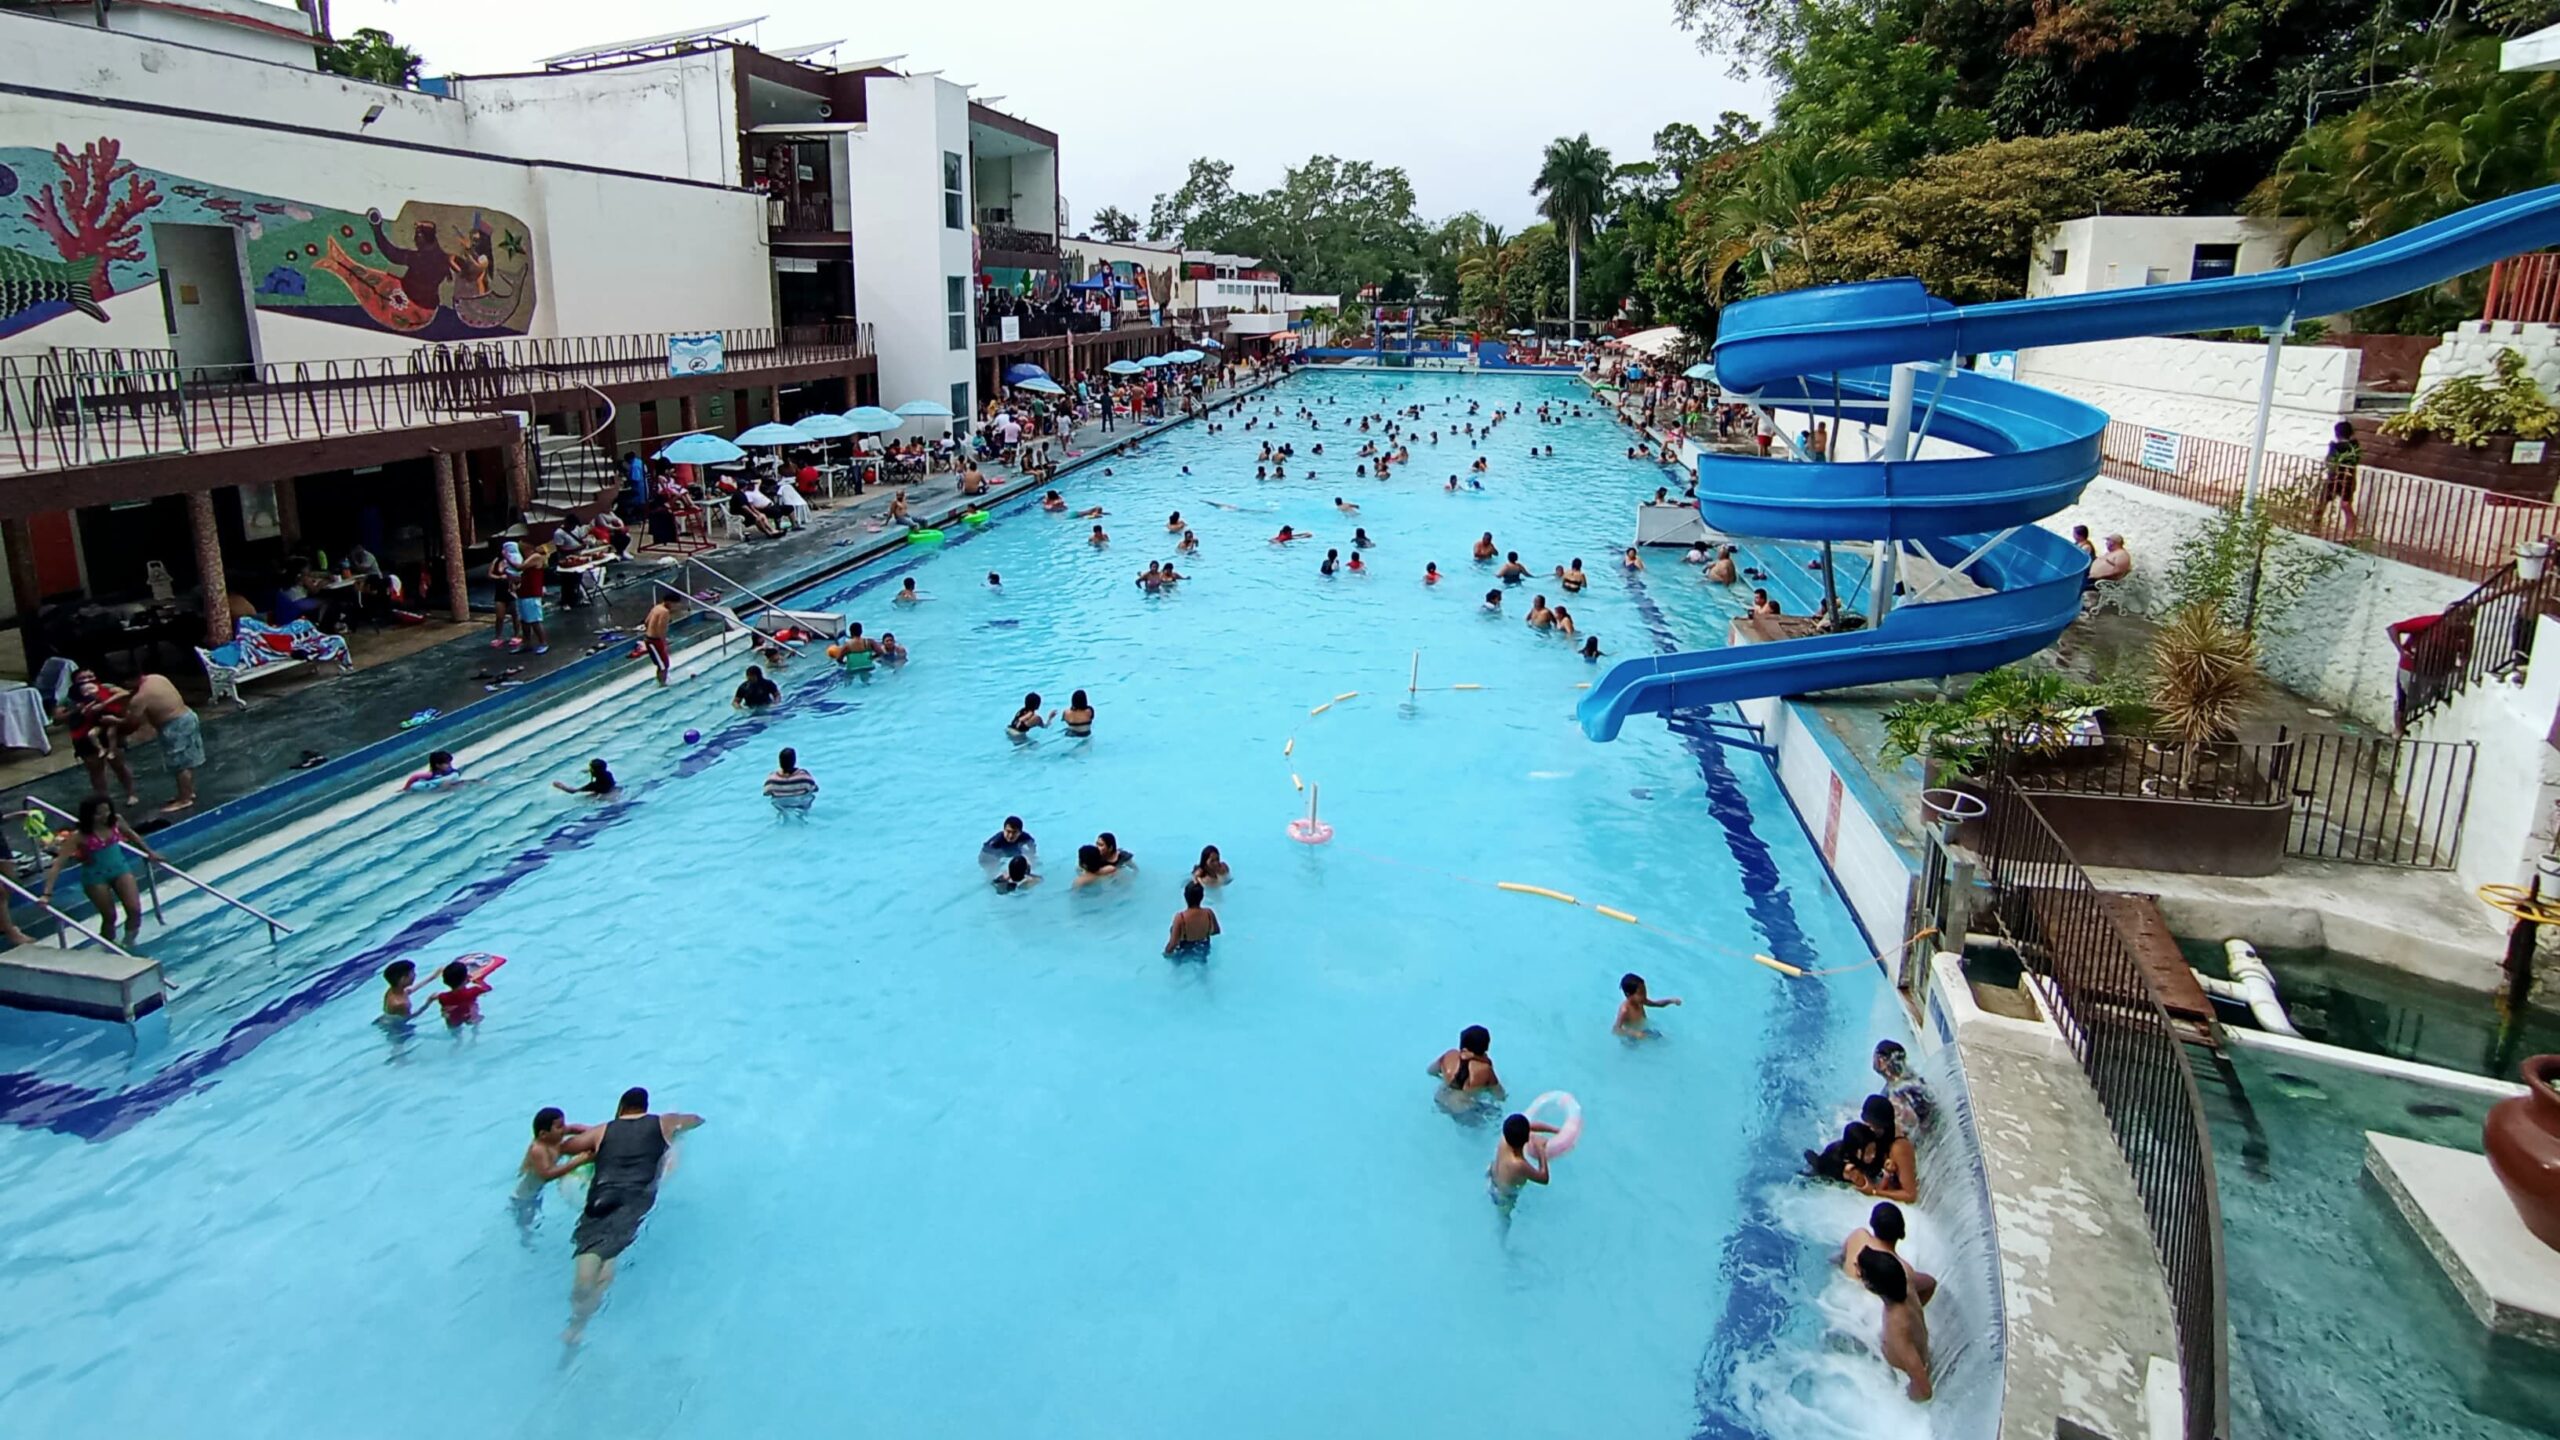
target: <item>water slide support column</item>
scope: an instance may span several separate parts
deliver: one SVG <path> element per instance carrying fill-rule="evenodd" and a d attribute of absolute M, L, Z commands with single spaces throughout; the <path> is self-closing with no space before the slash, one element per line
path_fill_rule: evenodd
<path fill-rule="evenodd" d="M 2268 329 L 2250 451 L 2242 498 L 2244 511 L 2256 506 L 2260 490 L 2274 393 L 2284 339 L 2293 331 L 2290 315 L 2282 324 Z M 2244 588 L 2244 630 L 2254 631 L 2260 575 L 2259 558 L 2254 555 Z"/>
<path fill-rule="evenodd" d="M 1887 491 L 1891 492 L 1891 465 L 1910 458 L 1916 380 L 1923 366 L 1904 362 L 1893 367 L 1888 400 L 1887 427 L 1881 458 L 1888 467 Z M 1867 616 L 1870 629 L 1881 624 L 1890 610 L 1897 581 L 1900 542 L 1888 537 L 1880 538 L 1871 568 L 1872 584 Z"/>

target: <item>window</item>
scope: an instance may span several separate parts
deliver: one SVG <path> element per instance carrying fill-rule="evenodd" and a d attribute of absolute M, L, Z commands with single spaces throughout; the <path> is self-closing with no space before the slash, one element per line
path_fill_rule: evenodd
<path fill-rule="evenodd" d="M 949 406 L 955 418 L 954 427 L 955 433 L 963 421 L 973 413 L 970 403 L 970 386 L 968 382 L 958 382 L 951 385 Z"/>
<path fill-rule="evenodd" d="M 2238 244 L 2199 244 L 2194 247 L 2190 279 L 2201 280 L 2231 277 L 2236 273 L 2239 248 Z"/>
<path fill-rule="evenodd" d="M 2057 248 L 2050 252 L 2046 268 L 2049 274 L 2058 277 L 2066 273 L 2068 267 L 2069 253 L 2067 249 Z"/>
<path fill-rule="evenodd" d="M 948 332 L 948 349 L 963 350 L 969 348 L 968 325 L 968 282 L 964 276 L 946 276 L 946 297 Z"/>
<path fill-rule="evenodd" d="M 943 152 L 944 211 L 946 228 L 956 230 L 966 228 L 962 155 L 956 152 Z"/>

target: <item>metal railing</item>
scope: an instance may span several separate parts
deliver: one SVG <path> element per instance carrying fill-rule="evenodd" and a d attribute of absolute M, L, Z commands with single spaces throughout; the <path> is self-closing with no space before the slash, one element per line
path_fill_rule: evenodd
<path fill-rule="evenodd" d="M 294 933 L 294 927 L 194 876 L 173 863 L 119 839 L 118 845 L 143 864 L 145 876 L 152 886 L 152 903 L 156 915 L 159 904 L 156 888 L 156 868 L 227 906 L 247 914 L 269 927 L 271 945 L 280 940 L 282 935 Z M 42 811 L 59 820 L 76 824 L 78 820 L 73 814 L 32 795 L 22 797 L 25 807 Z"/>
<path fill-rule="evenodd" d="M 2292 782 L 2297 804 L 2287 843 L 2288 855 L 2422 869 L 2452 869 L 2456 863 L 2477 757 L 2476 743 L 2421 740 L 2389 736 L 2312 733 L 2296 737 Z"/>
<path fill-rule="evenodd" d="M 2345 503 L 2322 458 L 2270 451 L 2265 458 L 2260 494 L 2272 520 L 2287 529 L 2460 578 L 2479 578 L 2509 560 L 2520 542 L 2560 531 L 2552 504 L 2388 469 L 2359 467 Z M 2126 421 L 2110 421 L 2103 440 L 2101 474 L 2151 490 L 2215 506 L 2229 506 L 2243 495 L 2250 447 L 2183 434 L 2153 447 L 2154 460 L 2170 455 L 2173 463 L 2166 468 L 2143 464 L 2145 428 Z"/>
<path fill-rule="evenodd" d="M 2481 319 L 2489 321 L 2560 323 L 2560 252 L 2544 252 L 2508 257 L 2492 264 Z"/>
<path fill-rule="evenodd" d="M 983 250 L 1036 255 L 1053 258 L 1060 255 L 1057 238 L 1044 232 L 1024 230 L 1009 224 L 982 220 L 978 227 L 980 244 Z"/>
<path fill-rule="evenodd" d="M 832 234 L 838 230 L 833 197 L 825 192 L 801 191 L 793 194 L 768 196 L 768 228 L 786 233 L 809 234 Z"/>
<path fill-rule="evenodd" d="M 2438 706 L 2487 677 L 2521 670 L 2529 660 L 2540 616 L 2560 613 L 2560 564 L 2546 565 L 2540 575 L 2527 581 L 2511 561 L 2451 605 L 2432 623 L 2404 641 L 2395 706 L 2395 729 L 2404 730 Z"/>
<path fill-rule="evenodd" d="M 2022 790 L 2004 778 L 1987 823 L 1982 872 L 1992 888 L 1991 921 L 2014 945 L 2099 1100 L 2141 1200 L 2166 1281 L 2182 1372 L 2185 1440 L 2216 1440 L 2227 1433 L 2228 1417 L 2222 1229 L 2210 1141 L 2197 1089 L 2180 1039 L 2126 940 L 2104 911 L 2098 891 Z"/>
<path fill-rule="evenodd" d="M 2258 806 L 2289 797 L 2295 744 L 2289 739 L 2266 742 L 2214 742 L 2191 746 L 2134 735 L 2108 735 L 2056 749 L 2011 750 L 1995 763 L 2026 791 L 2107 797 L 2173 799 L 2198 802 Z"/>

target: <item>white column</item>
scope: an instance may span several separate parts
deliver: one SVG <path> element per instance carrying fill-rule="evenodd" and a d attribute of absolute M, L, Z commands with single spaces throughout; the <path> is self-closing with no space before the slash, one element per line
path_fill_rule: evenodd
<path fill-rule="evenodd" d="M 1915 363 L 1897 364 L 1892 371 L 1888 402 L 1887 427 L 1881 458 L 1888 466 L 1909 459 L 1912 439 L 1912 420 L 1917 378 L 1923 367 Z M 1868 621 L 1871 628 L 1880 625 L 1892 607 L 1898 575 L 1899 541 L 1881 537 L 1871 567 Z M 1891 491 L 1891 473 L 1888 469 L 1887 492 Z"/>
<path fill-rule="evenodd" d="M 2256 502 L 2260 488 L 2273 400 L 2283 342 L 2292 329 L 2290 320 L 2268 330 L 2252 439 L 2244 486 L 2243 504 L 2249 506 Z"/>

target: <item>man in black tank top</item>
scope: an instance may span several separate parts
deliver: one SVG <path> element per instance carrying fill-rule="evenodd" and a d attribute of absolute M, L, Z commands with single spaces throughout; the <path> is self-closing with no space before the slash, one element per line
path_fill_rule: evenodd
<path fill-rule="evenodd" d="M 562 1146 L 563 1154 L 590 1153 L 594 1157 L 587 1200 L 575 1230 L 575 1272 L 572 1295 L 572 1322 L 563 1339 L 577 1344 L 612 1280 L 616 1259 L 636 1238 L 638 1227 L 655 1201 L 658 1181 L 674 1137 L 702 1123 L 701 1116 L 681 1113 L 653 1114 L 645 1087 L 626 1089 L 612 1121 L 570 1137 Z"/>

